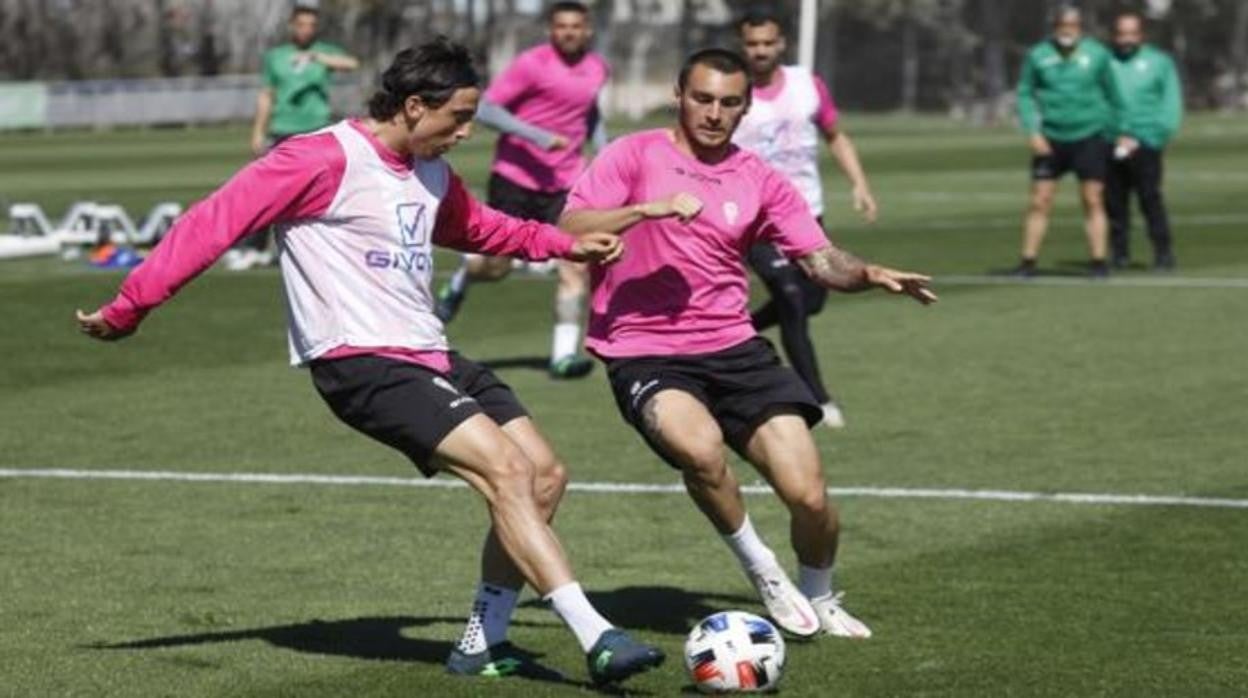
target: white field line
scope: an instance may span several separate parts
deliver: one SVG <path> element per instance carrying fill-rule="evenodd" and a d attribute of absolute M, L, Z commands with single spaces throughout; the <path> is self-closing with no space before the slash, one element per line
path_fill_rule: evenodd
<path fill-rule="evenodd" d="M 1107 279 L 1093 279 L 1082 276 L 1038 276 L 1026 279 L 1009 276 L 971 275 L 940 275 L 933 278 L 933 285 L 962 286 L 1003 285 L 1080 286 L 1102 286 L 1136 288 L 1157 288 L 1248 289 L 1248 278 L 1183 277 L 1166 275 L 1146 276 L 1112 276 Z"/>
<path fill-rule="evenodd" d="M 298 485 L 353 486 L 380 486 L 449 489 L 464 489 L 466 484 L 457 480 L 308 474 L 189 472 L 133 470 L 26 469 L 0 468 L 0 478 L 26 478 L 92 480 L 121 480 Z M 1000 490 L 981 490 L 949 488 L 837 487 L 828 489 L 831 494 L 843 497 L 864 497 L 894 499 L 918 499 L 1058 503 L 1092 505 L 1162 506 L 1248 509 L 1248 499 L 1217 498 L 1176 495 L 1156 495 L 1109 493 L 1054 493 Z M 568 486 L 571 491 L 606 494 L 676 494 L 685 492 L 683 485 L 612 482 L 573 482 Z M 746 485 L 741 488 L 747 494 L 765 494 L 771 492 L 770 488 L 760 485 Z"/>

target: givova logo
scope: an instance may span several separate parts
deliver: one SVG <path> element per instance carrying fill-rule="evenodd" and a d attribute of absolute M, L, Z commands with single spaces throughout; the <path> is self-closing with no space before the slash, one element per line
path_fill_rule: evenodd
<path fill-rule="evenodd" d="M 403 203 L 396 206 L 396 212 L 401 242 L 404 247 L 423 247 L 429 243 L 429 223 L 425 203 Z"/>

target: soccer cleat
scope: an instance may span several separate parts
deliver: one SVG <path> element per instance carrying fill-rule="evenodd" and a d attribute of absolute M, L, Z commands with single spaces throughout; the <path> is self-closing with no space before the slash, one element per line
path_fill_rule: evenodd
<path fill-rule="evenodd" d="M 840 429 L 846 426 L 844 415 L 838 405 L 834 401 L 829 401 L 821 406 L 823 416 L 821 422 L 827 427 L 833 429 Z"/>
<path fill-rule="evenodd" d="M 1114 254 L 1111 263 L 1114 270 L 1126 270 L 1130 268 L 1130 259 L 1128 255 L 1124 254 Z"/>
<path fill-rule="evenodd" d="M 584 377 L 590 373 L 594 367 L 593 359 L 577 354 L 573 354 L 552 361 L 549 366 L 550 377 L 556 379 L 572 379 Z"/>
<path fill-rule="evenodd" d="M 617 628 L 611 628 L 603 633 L 587 654 L 587 663 L 590 676 L 594 684 L 599 685 L 617 683 L 637 674 L 660 666 L 666 658 L 660 649 L 634 640 L 625 632 Z"/>
<path fill-rule="evenodd" d="M 818 616 L 822 630 L 826 634 L 839 637 L 858 639 L 866 639 L 872 636 L 871 630 L 862 622 L 847 612 L 841 605 L 842 593 L 829 594 L 812 600 L 811 603 Z"/>
<path fill-rule="evenodd" d="M 1090 261 L 1089 266 L 1089 274 L 1091 278 L 1101 280 L 1108 279 L 1110 275 L 1109 266 L 1104 259 L 1095 259 Z"/>
<path fill-rule="evenodd" d="M 455 647 L 446 661 L 446 671 L 452 675 L 494 678 L 501 678 L 511 676 L 543 680 L 558 681 L 565 680 L 561 673 L 537 663 L 534 655 L 517 648 L 509 642 L 504 642 L 478 653 L 472 654 L 465 653 Z"/>
<path fill-rule="evenodd" d="M 444 283 L 438 292 L 436 299 L 434 313 L 443 323 L 448 323 L 452 321 L 456 315 L 466 295 L 464 291 L 455 292 L 450 283 Z"/>
<path fill-rule="evenodd" d="M 779 566 L 772 566 L 761 570 L 749 570 L 747 575 L 758 593 L 770 616 L 782 630 L 798 637 L 811 637 L 820 630 L 820 621 L 810 601 L 795 586 Z"/>
<path fill-rule="evenodd" d="M 1155 255 L 1153 267 L 1153 271 L 1167 272 L 1174 271 L 1177 267 L 1177 261 L 1173 254 L 1169 252 L 1163 252 Z"/>
<path fill-rule="evenodd" d="M 1007 273 L 1010 276 L 1021 279 L 1029 279 L 1034 278 L 1037 274 L 1037 270 L 1035 261 L 1025 259 Z"/>

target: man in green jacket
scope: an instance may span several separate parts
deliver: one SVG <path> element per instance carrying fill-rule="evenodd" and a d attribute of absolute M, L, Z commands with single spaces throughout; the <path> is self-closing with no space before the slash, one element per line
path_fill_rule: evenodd
<path fill-rule="evenodd" d="M 1080 10 L 1065 6 L 1056 13 L 1053 36 L 1034 46 L 1025 57 L 1017 93 L 1019 118 L 1030 139 L 1032 154 L 1032 181 L 1029 207 L 1025 221 L 1021 261 L 1014 274 L 1028 278 L 1036 273 L 1036 260 L 1047 229 L 1058 180 L 1071 170 L 1078 176 L 1093 276 L 1106 276 L 1107 228 L 1103 192 L 1111 148 L 1108 138 L 1116 125 L 1121 100 L 1111 66 L 1112 55 L 1099 41 L 1083 35 Z"/>
<path fill-rule="evenodd" d="M 1147 223 L 1154 254 L 1154 270 L 1172 270 L 1176 264 L 1172 248 L 1169 221 L 1161 190 L 1163 167 L 1163 149 L 1179 128 L 1183 112 L 1182 90 L 1175 64 L 1169 55 L 1154 46 L 1144 43 L 1144 23 L 1140 14 L 1129 12 L 1118 16 L 1115 22 L 1113 69 L 1123 93 L 1124 109 L 1119 146 L 1109 167 L 1105 194 L 1114 267 L 1125 268 L 1130 263 L 1130 192 L 1134 190 Z"/>

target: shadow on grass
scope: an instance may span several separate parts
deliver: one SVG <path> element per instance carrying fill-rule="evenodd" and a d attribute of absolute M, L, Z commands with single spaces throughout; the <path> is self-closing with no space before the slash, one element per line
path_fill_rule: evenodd
<path fill-rule="evenodd" d="M 410 637 L 404 634 L 404 629 L 443 623 L 461 624 L 465 620 L 460 617 L 434 617 L 386 616 L 357 618 L 333 621 L 315 619 L 307 622 L 239 630 L 183 634 L 112 643 L 94 643 L 87 645 L 86 649 L 109 650 L 145 650 L 258 640 L 264 641 L 273 646 L 300 652 L 371 660 L 413 662 L 443 665 L 453 646 L 451 642 Z M 517 648 L 517 652 L 531 662 L 537 671 L 535 675 L 517 675 L 518 678 L 591 690 L 605 695 L 623 695 L 624 691 L 612 686 L 602 687 L 569 679 L 538 661 L 544 655 Z M 550 624 L 513 621 L 514 626 L 546 627 Z"/>
<path fill-rule="evenodd" d="M 642 630 L 684 637 L 695 623 L 716 612 L 737 608 L 752 609 L 759 613 L 759 603 L 756 598 L 696 591 L 664 586 L 630 586 L 608 591 L 587 592 L 591 602 L 608 619 L 626 629 Z M 523 607 L 544 607 L 545 603 L 537 598 L 523 603 Z"/>

